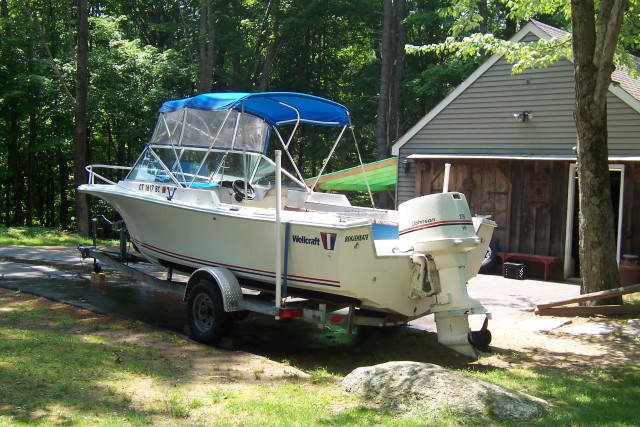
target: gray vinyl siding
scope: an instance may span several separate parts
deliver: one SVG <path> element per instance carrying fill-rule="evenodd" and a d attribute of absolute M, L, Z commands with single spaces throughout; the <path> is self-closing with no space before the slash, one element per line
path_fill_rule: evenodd
<path fill-rule="evenodd" d="M 408 154 L 549 154 L 568 155 L 575 144 L 576 133 L 572 115 L 573 107 L 573 68 L 569 62 L 559 63 L 542 70 L 532 70 L 516 75 L 511 75 L 511 66 L 502 58 L 473 83 L 401 148 L 401 155 Z M 513 115 L 524 111 L 532 111 L 533 119 L 523 123 L 517 121 Z"/>
<path fill-rule="evenodd" d="M 640 156 L 640 114 L 620 99 L 609 92 L 607 100 L 608 123 L 608 143 L 610 155 L 631 156 Z"/>
<path fill-rule="evenodd" d="M 576 133 L 573 111 L 575 99 L 574 95 L 573 64 L 568 61 L 562 61 L 543 69 L 528 70 L 520 74 L 512 75 L 511 65 L 501 58 L 486 71 L 399 149 L 399 162 L 411 154 L 522 155 L 543 155 L 568 156 L 574 154 L 572 149 L 576 144 Z M 609 150 L 611 154 L 624 155 L 640 155 L 640 114 L 610 92 L 608 99 L 609 123 Z M 400 167 L 398 173 L 397 202 L 401 203 L 415 196 L 415 165 L 407 175 Z M 518 122 L 513 115 L 524 111 L 532 111 L 533 119 L 524 123 Z"/>
<path fill-rule="evenodd" d="M 419 196 L 415 192 L 415 168 L 412 169 L 409 174 L 405 174 L 399 167 L 398 169 L 398 175 L 396 191 L 397 195 L 396 201 L 397 205 L 414 197 Z"/>

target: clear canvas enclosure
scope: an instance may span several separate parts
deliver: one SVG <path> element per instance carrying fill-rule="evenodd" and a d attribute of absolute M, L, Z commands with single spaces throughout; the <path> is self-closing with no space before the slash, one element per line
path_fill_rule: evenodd
<path fill-rule="evenodd" d="M 268 124 L 258 117 L 233 110 L 223 111 L 184 108 L 176 111 L 161 113 L 157 123 L 150 144 L 155 145 L 162 145 L 187 146 L 227 150 L 232 149 L 263 153 L 265 152 L 268 139 Z"/>
<path fill-rule="evenodd" d="M 285 92 L 266 92 L 257 94 L 235 93 L 201 94 L 194 97 L 164 102 L 150 142 L 128 175 L 126 179 L 170 183 L 187 187 L 220 184 L 241 180 L 268 188 L 275 186 L 275 163 L 266 157 L 270 135 L 276 135 L 296 172 L 296 177 L 283 170 L 282 179 L 283 188 L 308 189 L 288 150 L 290 140 L 300 123 L 343 128 L 334 144 L 334 148 L 350 121 L 349 111 L 338 103 L 311 95 Z M 283 140 L 276 126 L 293 126 L 288 142 Z"/>

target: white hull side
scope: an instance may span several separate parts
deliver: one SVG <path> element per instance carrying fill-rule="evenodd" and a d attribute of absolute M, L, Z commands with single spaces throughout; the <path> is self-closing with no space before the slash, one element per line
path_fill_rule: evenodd
<path fill-rule="evenodd" d="M 137 193 L 111 185 L 82 186 L 82 191 L 104 199 L 116 208 L 123 218 L 132 238 L 142 253 L 152 262 L 158 263 L 162 260 L 194 268 L 205 266 L 222 266 L 232 271 L 237 277 L 275 284 L 275 210 L 221 204 L 211 197 L 208 191 L 188 190 L 176 190 L 190 193 L 191 204 L 180 200 L 179 194 L 171 200 L 153 194 Z M 289 251 L 287 270 L 288 287 L 296 288 L 357 299 L 362 302 L 361 307 L 398 314 L 412 318 L 428 314 L 435 298 L 429 297 L 417 299 L 409 298 L 413 263 L 408 255 L 377 256 L 369 222 L 361 219 L 339 221 L 337 214 L 282 211 L 283 222 L 290 222 Z M 323 241 L 322 233 L 328 233 Z"/>

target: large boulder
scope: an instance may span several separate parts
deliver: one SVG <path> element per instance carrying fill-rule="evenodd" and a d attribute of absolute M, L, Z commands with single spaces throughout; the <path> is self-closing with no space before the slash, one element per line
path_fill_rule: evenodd
<path fill-rule="evenodd" d="M 469 375 L 431 364 L 412 362 L 389 362 L 378 365 L 358 368 L 345 377 L 342 382 L 343 389 L 391 410 L 413 415 L 428 414 L 436 414 L 442 410 L 452 410 L 480 416 L 488 416 L 506 421 L 527 421 L 541 414 L 549 404 L 542 400 L 489 382 L 477 379 Z"/>

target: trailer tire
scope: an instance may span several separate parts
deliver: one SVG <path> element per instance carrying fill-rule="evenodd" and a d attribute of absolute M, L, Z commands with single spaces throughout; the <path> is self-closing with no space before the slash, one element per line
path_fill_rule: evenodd
<path fill-rule="evenodd" d="M 189 295 L 188 302 L 188 320 L 191 331 L 192 338 L 197 341 L 213 345 L 217 344 L 221 337 L 230 333 L 233 326 L 233 320 L 231 316 L 224 311 L 222 297 L 217 286 L 209 280 L 203 279 L 195 283 Z"/>

